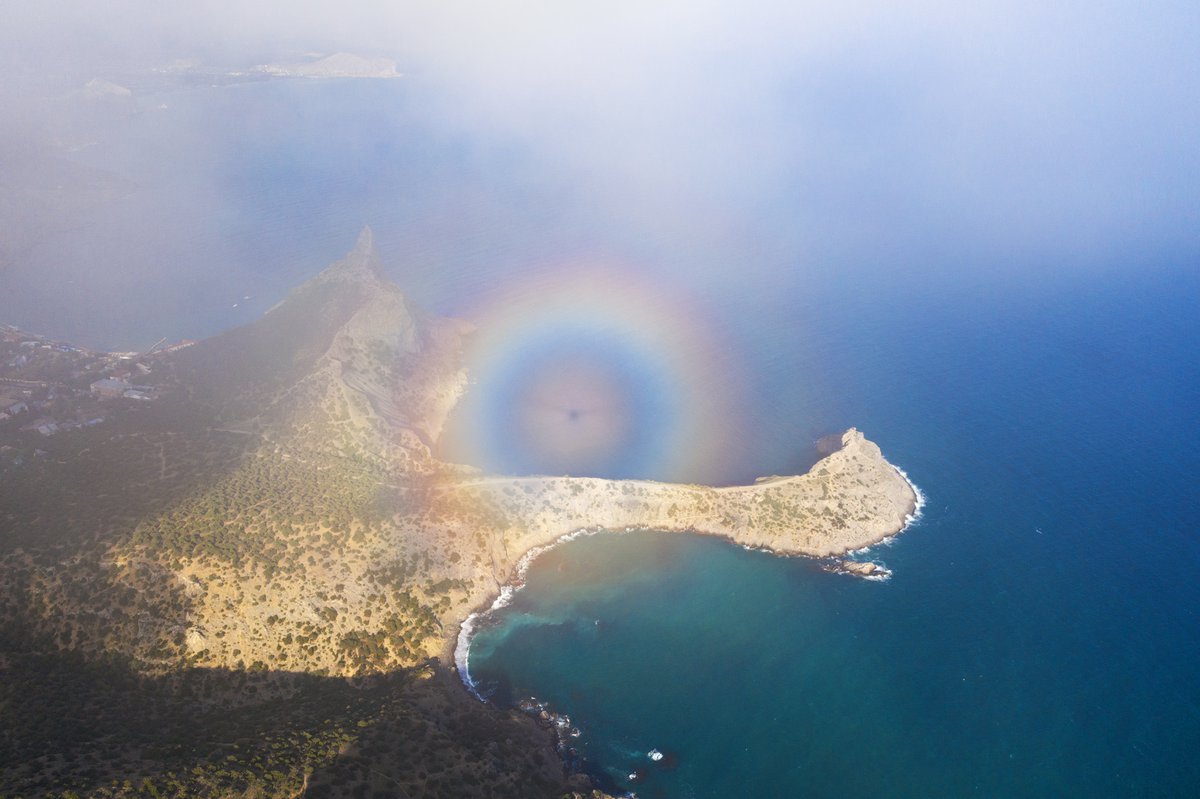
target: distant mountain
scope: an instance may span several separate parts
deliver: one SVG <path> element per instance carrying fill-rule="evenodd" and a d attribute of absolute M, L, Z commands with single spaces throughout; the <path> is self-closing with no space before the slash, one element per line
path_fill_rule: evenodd
<path fill-rule="evenodd" d="M 395 61 L 384 58 L 369 58 L 347 53 L 337 53 L 313 61 L 301 63 L 273 63 L 260 66 L 257 70 L 267 74 L 284 77 L 332 78 L 397 78 L 403 76 L 397 71 Z"/>
<path fill-rule="evenodd" d="M 99 78 L 93 78 L 87 82 L 80 91 L 80 95 L 86 99 L 91 100 L 130 99 L 133 92 L 125 86 Z"/>

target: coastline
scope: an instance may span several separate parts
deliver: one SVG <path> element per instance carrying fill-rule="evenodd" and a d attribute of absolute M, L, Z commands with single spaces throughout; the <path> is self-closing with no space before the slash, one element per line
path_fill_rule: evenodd
<path fill-rule="evenodd" d="M 919 520 L 923 515 L 924 508 L 927 503 L 927 496 L 902 468 L 894 465 L 892 465 L 896 471 L 906 482 L 913 494 L 913 505 L 912 509 L 905 519 L 905 527 L 900 530 L 897 534 L 904 531 L 909 526 Z"/>
<path fill-rule="evenodd" d="M 480 695 L 474 682 L 469 675 L 469 654 L 470 644 L 480 622 L 496 611 L 508 606 L 515 594 L 523 588 L 528 570 L 540 555 L 562 544 L 585 535 L 619 531 L 581 529 L 564 534 L 555 541 L 529 549 L 519 560 L 510 579 L 501 585 L 498 593 L 486 608 L 481 606 L 466 617 L 459 625 L 458 632 L 455 637 L 452 663 L 464 687 L 479 701 L 486 702 L 486 698 Z"/>
<path fill-rule="evenodd" d="M 445 638 L 442 656 L 443 661 L 452 664 L 464 689 L 479 701 L 487 702 L 470 675 L 470 644 L 480 625 L 493 613 L 509 605 L 517 591 L 524 587 L 528 570 L 540 555 L 562 544 L 585 535 L 620 534 L 647 530 L 719 537 L 742 548 L 768 552 L 776 557 L 804 557 L 815 560 L 837 559 L 849 555 L 860 555 L 882 543 L 889 543 L 921 519 L 926 502 L 926 496 L 903 470 L 879 456 L 877 460 L 902 481 L 907 494 L 897 522 L 862 537 L 845 536 L 839 549 L 830 551 L 764 544 L 752 528 L 740 528 L 649 523 L 639 524 L 583 526 L 547 536 L 548 529 L 539 530 L 543 535 L 529 541 L 515 561 L 505 580 L 496 582 L 497 590 L 489 593 L 453 628 L 454 634 Z M 719 494 L 743 495 L 791 481 L 810 478 L 827 468 L 831 459 L 853 446 L 866 443 L 878 454 L 878 449 L 852 427 L 840 439 L 841 446 L 813 465 L 807 473 L 796 477 L 768 478 L 751 485 L 706 490 Z M 883 566 L 877 572 L 842 571 L 869 580 L 886 580 L 892 573 Z M 671 486 L 645 481 L 620 481 L 667 488 Z"/>

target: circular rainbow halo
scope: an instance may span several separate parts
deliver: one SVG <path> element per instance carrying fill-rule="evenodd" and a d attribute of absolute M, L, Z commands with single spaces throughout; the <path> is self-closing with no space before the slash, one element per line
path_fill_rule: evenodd
<path fill-rule="evenodd" d="M 463 415 L 456 455 L 492 472 L 695 481 L 720 472 L 720 455 L 732 433 L 738 380 L 706 314 L 683 301 L 678 294 L 628 270 L 606 265 L 586 265 L 538 277 L 494 294 L 469 315 L 478 328 L 466 355 L 473 386 L 459 412 Z"/>

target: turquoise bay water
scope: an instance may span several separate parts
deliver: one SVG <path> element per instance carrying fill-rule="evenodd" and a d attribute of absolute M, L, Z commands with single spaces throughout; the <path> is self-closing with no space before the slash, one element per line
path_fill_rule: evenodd
<path fill-rule="evenodd" d="M 1200 790 L 1200 582 L 1196 475 L 1200 340 L 1190 306 L 1197 282 L 1185 276 L 1174 281 L 1120 279 L 1052 292 L 987 298 L 974 306 L 969 293 L 889 303 L 885 292 L 857 296 L 851 322 L 844 304 L 817 320 L 824 333 L 823 379 L 842 391 L 795 403 L 799 419 L 830 429 L 858 423 L 930 497 L 924 519 L 879 555 L 896 573 L 883 585 L 821 572 L 808 562 L 745 551 L 715 539 L 650 532 L 582 538 L 540 556 L 513 603 L 477 634 L 471 652 L 471 675 L 500 702 L 536 695 L 580 725 L 579 753 L 615 787 L 646 797 L 789 796 L 1190 796 Z M 675 757 L 674 769 L 657 767 L 644 754 L 653 747 Z M 640 783 L 626 779 L 636 767 L 647 773 Z"/>

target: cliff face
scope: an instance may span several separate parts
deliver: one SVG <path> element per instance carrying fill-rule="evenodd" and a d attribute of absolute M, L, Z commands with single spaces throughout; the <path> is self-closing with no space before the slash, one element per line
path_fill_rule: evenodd
<path fill-rule="evenodd" d="M 317 277 L 315 284 L 335 284 L 355 292 L 362 300 L 332 336 L 327 349 L 315 365 L 314 374 L 326 382 L 352 423 L 368 431 L 358 444 L 386 456 L 391 450 L 388 444 L 397 445 L 408 452 L 415 468 L 429 465 L 431 448 L 466 385 L 466 374 L 461 365 L 462 340 L 471 328 L 458 320 L 438 318 L 412 306 L 399 289 L 385 278 L 369 227 L 363 231 L 353 252 Z"/>
<path fill-rule="evenodd" d="M 175 363 L 190 398 L 202 404 L 229 427 L 270 436 L 273 440 L 306 441 L 309 446 L 351 447 L 363 455 L 401 464 L 407 469 L 429 468 L 429 449 L 466 384 L 459 351 L 471 327 L 457 320 L 437 318 L 410 304 L 401 291 L 385 277 L 370 229 L 365 227 L 351 253 L 293 291 L 258 321 L 227 332 L 178 353 Z"/>

